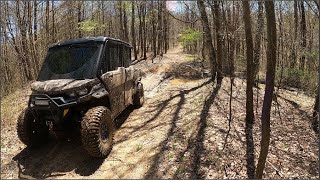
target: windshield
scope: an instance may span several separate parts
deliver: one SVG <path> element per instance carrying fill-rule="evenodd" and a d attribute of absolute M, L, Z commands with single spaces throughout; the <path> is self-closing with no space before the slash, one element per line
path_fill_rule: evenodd
<path fill-rule="evenodd" d="M 96 70 L 95 65 L 97 65 L 98 58 L 99 54 L 102 44 L 94 43 L 84 43 L 82 44 L 75 44 L 56 47 L 50 48 L 38 77 L 39 82 L 40 81 L 58 79 L 86 79 L 95 78 Z"/>

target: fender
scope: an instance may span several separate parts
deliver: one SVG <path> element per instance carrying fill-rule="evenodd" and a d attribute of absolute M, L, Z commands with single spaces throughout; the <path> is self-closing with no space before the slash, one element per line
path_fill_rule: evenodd
<path fill-rule="evenodd" d="M 96 102 L 107 102 L 110 107 L 108 108 L 111 108 L 111 101 L 109 96 L 110 96 L 109 92 L 106 90 L 103 84 L 100 83 L 94 86 L 93 86 L 90 92 L 90 93 L 85 96 L 81 97 L 77 100 L 77 103 L 81 103 L 87 101 L 94 100 Z"/>
<path fill-rule="evenodd" d="M 134 93 L 132 94 L 135 94 L 137 90 L 138 83 L 142 82 L 141 81 L 141 77 L 139 77 L 135 79 L 134 82 L 134 86 L 132 87 L 134 87 L 133 91 Z"/>
<path fill-rule="evenodd" d="M 109 108 L 111 108 L 111 100 L 109 96 L 110 96 L 109 92 L 108 91 L 102 83 L 100 83 L 94 86 L 93 87 L 90 93 L 90 94 L 93 98 L 98 100 L 102 99 L 106 100 L 107 98 L 107 101 L 110 106 Z"/>
<path fill-rule="evenodd" d="M 139 82 L 141 82 L 142 77 L 141 79 L 142 71 L 139 69 L 135 68 L 134 79 L 134 95 L 136 92 L 136 88 Z"/>
<path fill-rule="evenodd" d="M 104 87 L 100 88 L 94 91 L 91 95 L 93 97 L 97 99 L 104 98 L 102 97 L 109 96 L 109 92 L 104 88 L 102 88 Z"/>

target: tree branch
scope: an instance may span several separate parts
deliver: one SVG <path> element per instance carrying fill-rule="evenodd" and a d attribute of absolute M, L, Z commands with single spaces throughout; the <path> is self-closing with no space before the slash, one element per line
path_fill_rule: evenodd
<path fill-rule="evenodd" d="M 316 4 L 318 11 L 319 13 L 320 9 L 320 6 L 318 1 L 316 0 L 314 0 L 315 5 Z"/>
<path fill-rule="evenodd" d="M 316 0 L 314 2 L 316 3 L 318 10 L 318 12 L 315 11 L 317 10 L 314 10 L 307 0 L 304 0 L 312 11 L 316 14 L 315 15 L 319 17 L 319 3 L 318 5 Z"/>
<path fill-rule="evenodd" d="M 191 24 L 196 22 L 200 19 L 198 17 L 196 20 L 192 21 L 188 21 L 182 20 L 178 18 L 173 15 L 168 11 L 165 12 L 166 13 L 167 13 L 172 17 L 177 20 L 185 23 L 191 23 Z M 163 10 L 162 11 L 164 12 Z"/>

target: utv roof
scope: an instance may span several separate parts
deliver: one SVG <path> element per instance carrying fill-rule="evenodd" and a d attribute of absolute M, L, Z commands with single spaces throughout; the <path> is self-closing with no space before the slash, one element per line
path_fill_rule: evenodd
<path fill-rule="evenodd" d="M 58 46 L 62 46 L 66 45 L 75 44 L 91 42 L 105 42 L 110 40 L 110 41 L 125 45 L 131 48 L 132 46 L 130 44 L 119 39 L 112 38 L 108 37 L 98 36 L 100 37 L 88 37 L 84 38 L 72 39 L 68 40 L 60 41 L 49 46 L 49 48 L 55 47 Z"/>

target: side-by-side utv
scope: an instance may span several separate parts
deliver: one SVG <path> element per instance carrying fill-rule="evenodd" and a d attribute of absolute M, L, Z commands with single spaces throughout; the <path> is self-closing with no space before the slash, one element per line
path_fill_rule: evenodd
<path fill-rule="evenodd" d="M 127 43 L 116 39 L 105 37 L 97 37 L 95 38 L 85 38 L 70 40 L 59 42 L 50 46 L 36 82 L 31 85 L 32 93 L 28 102 L 28 106 L 20 115 L 17 124 L 17 130 L 18 136 L 22 142 L 28 146 L 38 146 L 47 141 L 50 135 L 58 134 L 76 129 L 80 129 L 82 142 L 83 146 L 91 156 L 98 157 L 106 157 L 110 152 L 112 147 L 114 128 L 114 120 L 125 108 L 132 104 L 137 107 L 141 107 L 144 102 L 144 96 L 143 85 L 141 82 L 141 71 L 131 66 L 131 46 Z"/>

